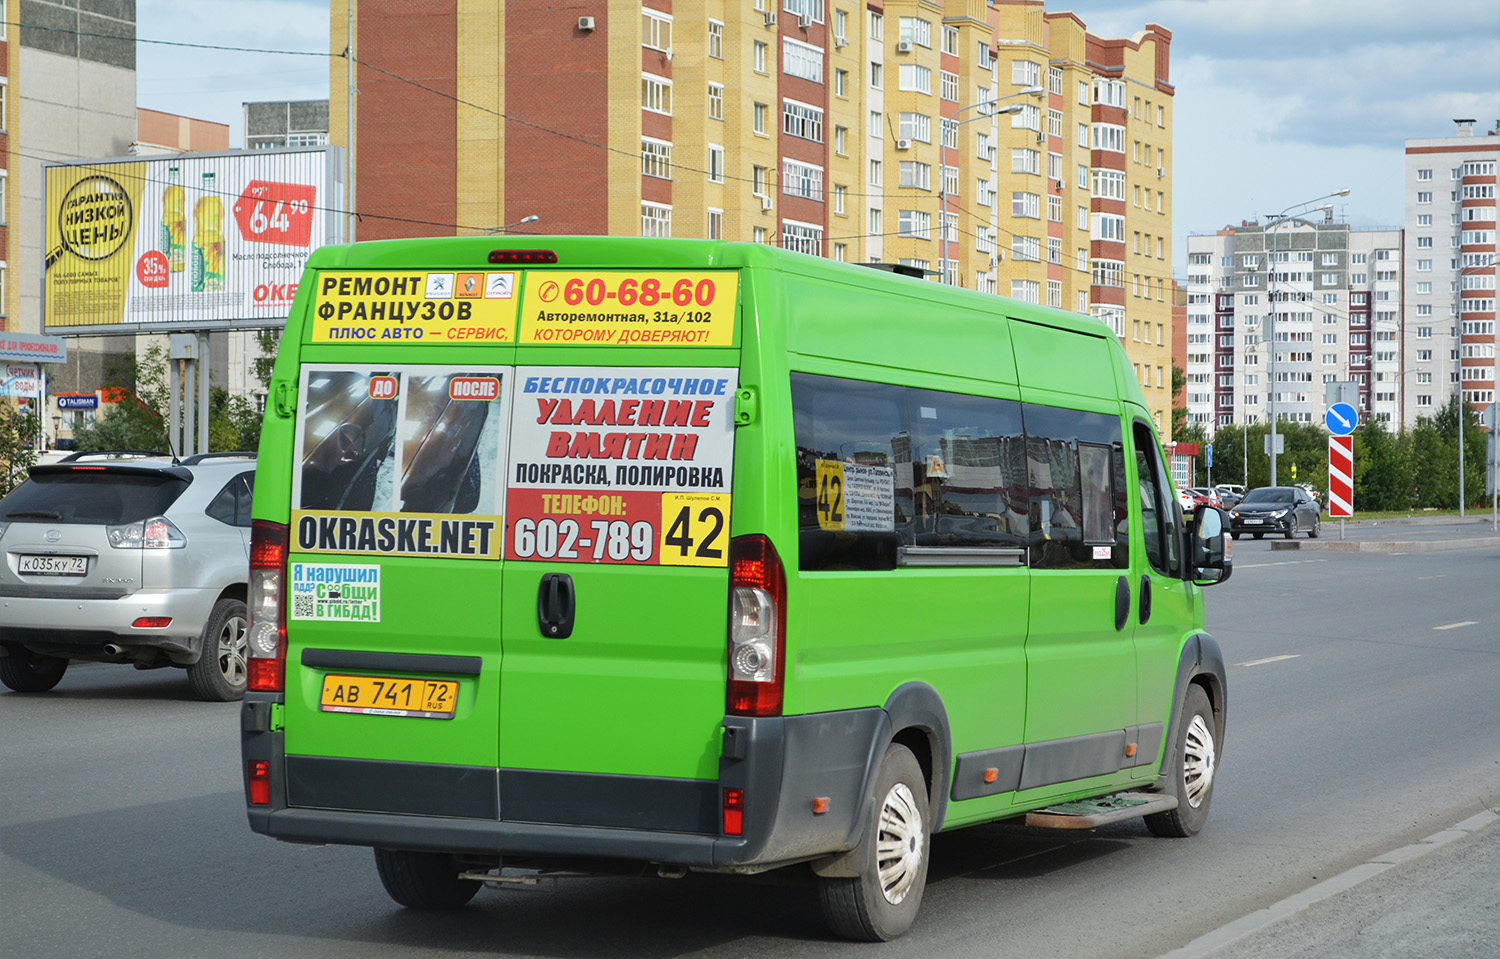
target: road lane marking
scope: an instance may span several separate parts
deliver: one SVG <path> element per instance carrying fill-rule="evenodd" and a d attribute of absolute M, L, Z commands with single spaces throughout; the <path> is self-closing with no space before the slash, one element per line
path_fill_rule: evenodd
<path fill-rule="evenodd" d="M 1236 665 L 1242 667 L 1249 667 L 1267 664 L 1291 659 L 1300 658 L 1300 654 L 1285 654 L 1237 664 Z"/>
<path fill-rule="evenodd" d="M 1436 575 L 1418 577 L 1418 581 L 1433 580 L 1433 579 L 1446 578 L 1447 574 L 1440 574 Z"/>
<path fill-rule="evenodd" d="M 1447 630 L 1472 625 L 1477 625 L 1478 621 L 1463 621 L 1446 625 L 1433 627 L 1434 630 Z"/>
<path fill-rule="evenodd" d="M 1312 559 L 1308 560 L 1293 560 L 1267 563 L 1247 564 L 1235 563 L 1233 568 L 1236 570 L 1267 567 L 1329 562 L 1325 559 Z"/>

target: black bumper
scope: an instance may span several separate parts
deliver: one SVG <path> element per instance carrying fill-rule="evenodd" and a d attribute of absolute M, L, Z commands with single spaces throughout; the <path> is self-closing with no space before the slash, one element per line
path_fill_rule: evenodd
<path fill-rule="evenodd" d="M 868 770 L 892 733 L 886 711 L 876 708 L 773 718 L 726 717 L 717 781 L 285 756 L 282 732 L 270 730 L 271 706 L 281 697 L 251 692 L 242 706 L 242 742 L 249 823 L 253 831 L 288 841 L 346 844 L 543 860 L 597 858 L 709 868 L 761 867 L 845 851 L 856 845 Z M 722 834 L 722 795 L 727 788 L 744 790 L 743 834 Z M 271 802 L 267 805 L 249 805 L 248 769 L 256 761 L 270 764 Z M 828 799 L 826 812 L 815 813 L 813 799 Z"/>

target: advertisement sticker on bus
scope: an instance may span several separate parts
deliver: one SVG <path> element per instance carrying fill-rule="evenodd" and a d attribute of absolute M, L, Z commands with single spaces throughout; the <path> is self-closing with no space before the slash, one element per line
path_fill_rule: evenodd
<path fill-rule="evenodd" d="M 734 368 L 588 368 L 522 367 L 516 371 L 517 399 L 511 438 L 512 459 L 509 473 L 507 558 L 686 566 L 726 566 L 734 438 L 733 419 L 737 372 Z"/>
<path fill-rule="evenodd" d="M 293 475 L 293 548 L 303 552 L 500 559 L 511 370 L 500 367 L 401 366 L 396 367 L 308 365 L 303 368 L 296 438 L 299 464 Z"/>
<path fill-rule="evenodd" d="M 367 342 L 435 345 L 511 343 L 515 337 L 514 272 L 465 273 L 416 271 L 348 272 L 329 271 L 318 274 L 313 304 L 311 343 Z"/>
<path fill-rule="evenodd" d="M 520 343 L 529 344 L 617 346 L 730 346 L 734 341 L 738 280 L 736 272 L 633 271 L 629 272 L 546 272 L 529 273 L 522 301 Z"/>

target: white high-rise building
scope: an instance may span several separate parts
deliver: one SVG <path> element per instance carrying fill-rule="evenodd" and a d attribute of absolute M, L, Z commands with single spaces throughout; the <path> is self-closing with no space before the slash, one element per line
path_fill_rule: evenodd
<path fill-rule="evenodd" d="M 1355 383 L 1361 413 L 1390 422 L 1399 418 L 1401 269 L 1401 230 L 1355 230 L 1320 211 L 1263 224 L 1251 220 L 1211 235 L 1188 236 L 1188 262 L 1185 389 L 1189 420 L 1213 431 L 1229 425 L 1267 422 L 1272 410 L 1278 422 L 1322 423 L 1331 383 Z"/>
<path fill-rule="evenodd" d="M 1497 163 L 1500 159 L 1500 123 L 1485 136 L 1474 136 L 1474 120 L 1457 120 L 1457 136 L 1406 140 L 1405 207 L 1406 236 L 1403 359 L 1402 422 L 1411 426 L 1419 416 L 1432 416 L 1460 389 L 1469 407 L 1477 409 L 1496 401 L 1495 323 L 1497 240 L 1496 205 Z"/>

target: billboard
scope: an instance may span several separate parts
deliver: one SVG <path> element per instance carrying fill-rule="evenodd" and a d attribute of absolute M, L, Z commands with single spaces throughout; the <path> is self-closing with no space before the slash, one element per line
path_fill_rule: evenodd
<path fill-rule="evenodd" d="M 284 324 L 300 275 L 313 248 L 342 241 L 342 170 L 336 146 L 299 149 L 186 154 L 56 164 L 45 166 L 43 206 L 45 219 L 43 330 L 48 333 L 105 333 L 269 327 Z"/>

